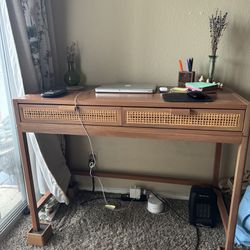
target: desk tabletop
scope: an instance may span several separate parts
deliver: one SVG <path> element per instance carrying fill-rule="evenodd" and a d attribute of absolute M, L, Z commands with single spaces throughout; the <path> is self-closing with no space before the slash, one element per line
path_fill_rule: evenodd
<path fill-rule="evenodd" d="M 69 91 L 66 95 L 62 97 L 52 98 L 44 98 L 37 94 L 31 94 L 15 99 L 15 102 L 28 104 L 59 105 L 74 105 L 75 99 L 77 95 L 77 105 L 102 106 L 110 106 L 133 107 L 133 106 L 142 107 L 179 108 L 201 108 L 214 109 L 218 108 L 225 109 L 246 109 L 249 104 L 247 100 L 231 90 L 226 88 L 218 91 L 216 99 L 212 102 L 165 102 L 162 97 L 162 94 L 158 93 L 152 94 L 133 94 L 95 93 L 94 89 L 92 88 L 80 91 Z"/>

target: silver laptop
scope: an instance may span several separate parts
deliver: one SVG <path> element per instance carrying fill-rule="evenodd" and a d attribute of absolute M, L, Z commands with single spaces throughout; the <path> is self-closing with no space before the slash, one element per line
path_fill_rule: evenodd
<path fill-rule="evenodd" d="M 100 86 L 96 88 L 95 87 L 95 92 L 98 93 L 154 93 L 156 89 L 156 84 L 138 83 L 124 84 L 126 83 L 117 83 L 115 84 L 109 84 Z"/>

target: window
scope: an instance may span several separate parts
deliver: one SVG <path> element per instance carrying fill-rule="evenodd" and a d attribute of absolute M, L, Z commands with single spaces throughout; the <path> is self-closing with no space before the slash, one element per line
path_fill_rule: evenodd
<path fill-rule="evenodd" d="M 15 126 L 14 113 L 12 105 L 12 97 L 17 93 L 15 85 L 21 78 L 14 42 L 12 34 L 5 0 L 0 0 L 0 235 L 2 235 L 14 221 L 22 211 L 25 206 L 27 205 L 25 192 L 23 176 L 21 168 L 21 163 L 18 146 L 17 133 Z"/>

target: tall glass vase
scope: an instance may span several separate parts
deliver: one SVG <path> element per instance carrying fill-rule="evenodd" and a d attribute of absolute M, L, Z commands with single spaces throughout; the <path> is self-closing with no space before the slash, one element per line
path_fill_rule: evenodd
<path fill-rule="evenodd" d="M 208 74 L 209 82 L 213 82 L 214 81 L 215 65 L 217 56 L 215 55 L 209 55 L 209 72 Z"/>
<path fill-rule="evenodd" d="M 65 74 L 64 76 L 64 80 L 67 86 L 69 87 L 73 87 L 78 86 L 78 85 L 80 82 L 80 77 L 79 73 L 75 70 L 75 65 L 74 61 L 69 61 L 68 64 L 68 70 Z"/>

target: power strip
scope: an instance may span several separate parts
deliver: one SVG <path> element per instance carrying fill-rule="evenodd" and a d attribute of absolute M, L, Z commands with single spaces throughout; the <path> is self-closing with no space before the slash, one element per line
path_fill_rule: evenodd
<path fill-rule="evenodd" d="M 145 194 L 141 194 L 140 199 L 136 199 L 130 198 L 130 194 L 121 194 L 121 200 L 126 201 L 135 201 L 144 202 L 148 200 L 147 196 Z"/>

